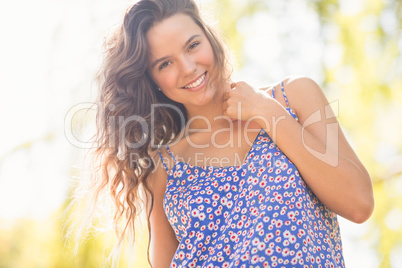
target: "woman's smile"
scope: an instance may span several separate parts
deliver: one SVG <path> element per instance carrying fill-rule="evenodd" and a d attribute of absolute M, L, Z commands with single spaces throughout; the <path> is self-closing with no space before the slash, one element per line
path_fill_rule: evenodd
<path fill-rule="evenodd" d="M 207 75 L 207 71 L 200 76 L 186 85 L 187 86 L 185 86 L 181 88 L 186 89 L 192 91 L 196 91 L 200 89 L 205 86 L 207 79 L 206 80 Z"/>

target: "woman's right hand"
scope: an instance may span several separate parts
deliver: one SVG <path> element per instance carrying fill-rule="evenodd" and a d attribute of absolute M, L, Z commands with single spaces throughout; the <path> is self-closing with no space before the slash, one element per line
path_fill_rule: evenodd
<path fill-rule="evenodd" d="M 264 114 L 260 112 L 266 113 L 267 107 L 273 99 L 267 92 L 257 89 L 255 89 L 245 82 L 241 81 L 240 82 L 232 83 L 231 86 L 231 90 L 225 91 L 223 100 L 224 114 L 230 118 L 245 121 L 251 120 L 262 116 Z"/>

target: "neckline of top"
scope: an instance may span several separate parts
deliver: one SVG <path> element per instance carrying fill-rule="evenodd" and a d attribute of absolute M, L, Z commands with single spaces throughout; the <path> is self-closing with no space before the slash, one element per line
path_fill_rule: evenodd
<path fill-rule="evenodd" d="M 166 149 L 168 153 L 173 159 L 175 163 L 174 167 L 170 170 L 173 171 L 177 164 L 183 164 L 188 166 L 192 168 L 209 169 L 227 169 L 232 168 L 239 169 L 245 166 L 247 163 L 250 157 L 255 145 L 259 138 L 265 131 L 262 127 L 259 132 L 255 138 L 244 160 L 241 165 L 220 166 L 213 166 L 209 165 L 201 166 L 193 165 L 189 163 L 175 159 L 177 158 L 173 156 L 173 154 L 168 145 L 166 145 Z"/>

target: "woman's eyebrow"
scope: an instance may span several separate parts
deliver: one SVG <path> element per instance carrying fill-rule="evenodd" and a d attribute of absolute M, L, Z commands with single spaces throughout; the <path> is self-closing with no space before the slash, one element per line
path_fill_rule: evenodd
<path fill-rule="evenodd" d="M 196 35 L 191 36 L 185 43 L 183 47 L 183 49 L 189 45 L 189 43 L 191 43 L 193 39 L 194 39 L 200 36 L 199 34 L 194 34 Z"/>
<path fill-rule="evenodd" d="M 188 46 L 189 42 L 190 43 L 196 38 L 200 36 L 199 34 L 194 34 L 196 35 L 191 36 L 185 43 L 183 46 L 183 49 Z M 166 56 L 161 58 L 160 58 L 154 61 L 151 65 L 151 69 L 160 62 L 165 60 L 169 58 L 170 57 Z"/>
<path fill-rule="evenodd" d="M 154 66 L 158 64 L 160 62 L 165 60 L 169 58 L 170 57 L 165 56 L 165 57 L 160 58 L 154 61 L 151 66 L 151 69 L 155 67 Z"/>

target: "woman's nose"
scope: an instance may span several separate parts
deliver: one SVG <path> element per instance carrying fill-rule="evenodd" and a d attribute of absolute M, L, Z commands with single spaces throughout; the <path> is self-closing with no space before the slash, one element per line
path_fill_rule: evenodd
<path fill-rule="evenodd" d="M 197 65 L 192 56 L 188 55 L 184 55 L 182 59 L 181 67 L 183 75 L 188 75 L 192 74 L 196 71 Z"/>

